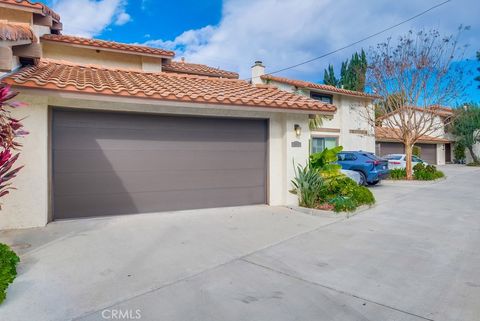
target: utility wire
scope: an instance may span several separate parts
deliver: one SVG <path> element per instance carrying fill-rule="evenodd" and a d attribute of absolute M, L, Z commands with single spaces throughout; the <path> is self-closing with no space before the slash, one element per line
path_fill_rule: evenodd
<path fill-rule="evenodd" d="M 409 18 L 387 28 L 380 31 L 374 33 L 366 37 L 344 46 L 324 54 L 297 64 L 274 71 L 266 74 L 266 75 L 270 75 L 278 73 L 298 67 L 312 62 L 323 58 L 343 50 L 356 45 L 362 42 L 370 39 L 379 35 L 383 33 L 391 30 L 397 27 L 415 19 L 427 13 L 452 1 L 453 0 L 446 0 L 419 13 Z M 251 77 L 243 80 L 251 80 L 262 76 L 257 76 L 255 77 Z"/>

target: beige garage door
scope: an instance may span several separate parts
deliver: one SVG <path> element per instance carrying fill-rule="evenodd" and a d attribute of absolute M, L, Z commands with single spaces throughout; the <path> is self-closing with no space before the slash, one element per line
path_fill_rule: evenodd
<path fill-rule="evenodd" d="M 55 219 L 73 218 L 216 207 L 258 204 L 266 204 L 267 120 L 252 119 L 212 118 L 165 116 L 139 114 L 90 112 L 53 109 L 53 210 Z"/>

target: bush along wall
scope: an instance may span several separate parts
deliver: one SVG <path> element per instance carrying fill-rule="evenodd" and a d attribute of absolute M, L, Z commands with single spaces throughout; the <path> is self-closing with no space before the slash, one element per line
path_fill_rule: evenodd
<path fill-rule="evenodd" d="M 438 170 L 437 169 L 434 165 L 429 165 L 425 166 L 423 163 L 418 163 L 418 164 L 414 166 L 413 171 L 414 169 L 414 178 L 417 180 L 433 180 L 437 179 L 442 178 L 445 176 L 443 172 Z"/>
<path fill-rule="evenodd" d="M 307 208 L 328 209 L 332 209 L 336 212 L 348 212 L 355 211 L 360 205 L 374 205 L 375 199 L 370 190 L 363 186 L 358 186 L 357 183 L 340 172 L 341 167 L 336 163 L 337 159 L 337 153 L 341 151 L 343 147 L 336 147 L 332 149 L 326 149 L 322 152 L 311 155 L 310 162 L 304 167 L 297 165 L 295 169 L 296 176 L 292 182 L 293 188 L 292 193 L 296 194 L 299 198 L 299 205 Z"/>
<path fill-rule="evenodd" d="M 6 291 L 8 287 L 14 280 L 17 274 L 16 267 L 20 260 L 16 253 L 11 250 L 7 245 L 0 243 L 0 304 L 5 300 L 6 296 Z"/>

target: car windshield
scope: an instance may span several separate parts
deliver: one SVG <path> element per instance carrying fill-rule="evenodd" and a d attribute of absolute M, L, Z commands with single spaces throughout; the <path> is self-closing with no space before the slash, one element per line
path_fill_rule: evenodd
<path fill-rule="evenodd" d="M 403 155 L 387 155 L 383 157 L 384 159 L 391 160 L 401 160 L 402 156 Z"/>
<path fill-rule="evenodd" d="M 362 155 L 370 159 L 375 160 L 381 161 L 385 159 L 379 157 L 372 153 L 362 153 Z"/>

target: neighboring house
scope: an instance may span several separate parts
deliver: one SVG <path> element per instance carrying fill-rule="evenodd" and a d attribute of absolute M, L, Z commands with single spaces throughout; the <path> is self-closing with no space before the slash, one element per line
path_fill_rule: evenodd
<path fill-rule="evenodd" d="M 252 84 L 267 84 L 283 90 L 311 98 L 326 103 L 335 105 L 338 109 L 334 115 L 324 118 L 322 126 L 316 129 L 311 132 L 311 152 L 320 152 L 326 147 L 330 148 L 339 145 L 343 146 L 345 150 L 359 150 L 375 152 L 375 131 L 371 121 L 373 117 L 374 111 L 373 100 L 379 97 L 370 94 L 343 89 L 332 86 L 274 76 L 265 73 L 265 68 L 259 60 L 252 68 Z"/>
<path fill-rule="evenodd" d="M 293 162 L 305 165 L 309 156 L 310 131 L 308 125 L 311 114 L 335 118 L 336 97 L 369 101 L 371 97 L 351 96 L 333 92 L 333 101 L 316 100 L 265 85 L 254 85 L 238 79 L 238 74 L 202 65 L 173 61 L 174 51 L 60 35 L 62 27 L 59 16 L 47 7 L 24 0 L 0 0 L 0 65 L 2 81 L 21 93 L 16 99 L 28 103 L 29 107 L 13 110 L 14 116 L 21 118 L 30 134 L 24 138 L 19 164 L 26 165 L 14 182 L 16 190 L 2 200 L 0 228 L 21 228 L 43 226 L 53 220 L 59 219 L 257 204 L 284 205 L 297 203 L 297 197 L 289 192 L 294 174 Z M 348 148 L 373 149 L 369 132 L 357 139 L 359 143 Z M 331 127 L 334 132 L 315 132 L 326 137 L 341 137 L 341 126 Z M 369 130 L 352 125 L 346 130 Z"/>
<path fill-rule="evenodd" d="M 422 119 L 421 113 L 427 113 L 423 118 L 425 122 L 433 125 L 429 125 L 432 129 L 428 135 L 423 135 L 415 145 L 420 149 L 420 157 L 431 164 L 439 165 L 443 165 L 447 163 L 451 163 L 453 159 L 453 136 L 446 131 L 446 126 L 450 121 L 453 114 L 453 109 L 445 107 L 433 106 L 427 111 L 422 108 L 415 108 L 415 112 L 419 115 L 417 119 Z M 399 117 L 399 111 L 385 115 L 377 120 L 380 126 L 376 127 L 376 154 L 380 156 L 391 154 L 404 153 L 404 144 L 400 141 L 401 131 L 393 127 L 394 121 L 391 120 L 395 117 Z"/>

